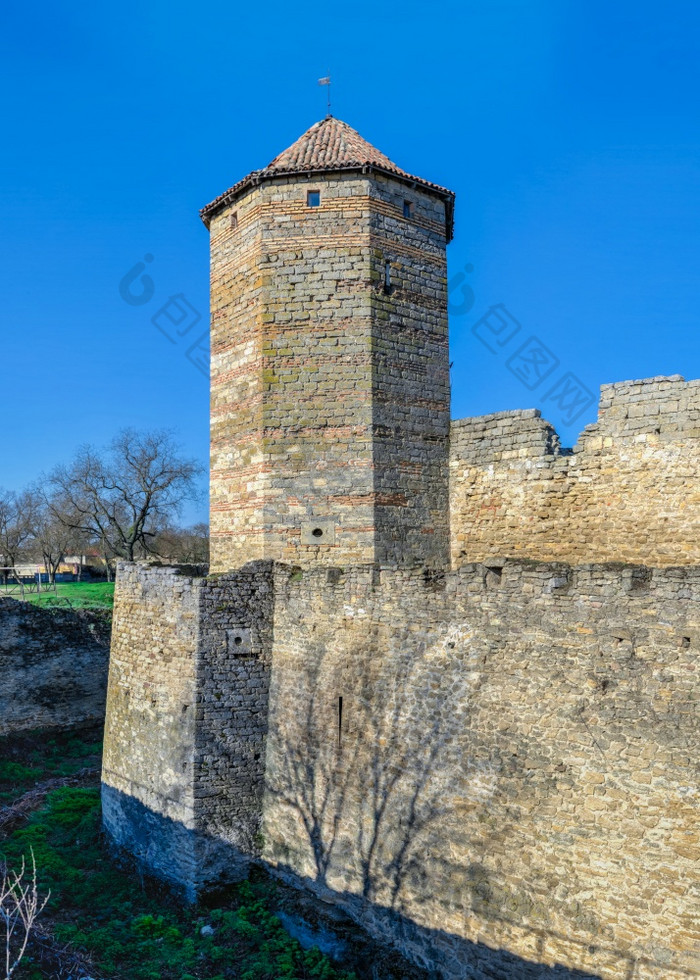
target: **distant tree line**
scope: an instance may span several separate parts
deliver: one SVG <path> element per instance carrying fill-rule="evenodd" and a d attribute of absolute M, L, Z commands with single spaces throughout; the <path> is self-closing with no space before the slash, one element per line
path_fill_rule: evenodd
<path fill-rule="evenodd" d="M 117 559 L 133 560 L 150 557 L 202 566 L 208 564 L 208 526 L 202 523 L 183 529 L 177 522 L 184 501 L 198 498 L 197 480 L 204 468 L 195 460 L 184 457 L 168 431 L 139 432 L 128 428 L 120 432 L 104 450 L 85 445 L 68 464 L 61 465 L 29 487 L 19 491 L 0 489 L 0 565 L 9 569 L 28 562 L 42 564 L 52 583 L 60 566 L 68 556 L 88 556 L 111 579 Z"/>

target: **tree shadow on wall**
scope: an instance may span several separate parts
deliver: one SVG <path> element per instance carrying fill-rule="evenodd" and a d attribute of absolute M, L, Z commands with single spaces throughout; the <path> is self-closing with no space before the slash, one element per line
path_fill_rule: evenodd
<path fill-rule="evenodd" d="M 316 879 L 325 886 L 335 857 L 340 868 L 350 859 L 357 872 L 362 898 L 372 902 L 380 896 L 393 909 L 400 909 L 405 880 L 425 863 L 425 851 L 449 807 L 445 804 L 451 780 L 458 777 L 459 763 L 455 749 L 457 729 L 464 721 L 439 710 L 448 693 L 444 688 L 446 674 L 438 669 L 429 670 L 431 677 L 417 676 L 426 665 L 397 655 L 388 665 L 370 654 L 377 641 L 377 629 L 367 638 L 366 655 L 330 655 L 321 647 L 312 650 L 294 688 L 281 681 L 286 690 L 271 698 L 267 783 L 268 798 L 295 814 L 308 843 Z"/>
<path fill-rule="evenodd" d="M 601 980 L 600 975 L 559 965 L 549 966 L 528 960 L 504 950 L 492 948 L 481 942 L 469 941 L 444 929 L 433 929 L 418 925 L 410 917 L 367 901 L 357 893 L 335 890 L 321 885 L 318 879 L 304 878 L 293 868 L 277 866 L 268 870 L 294 886 L 317 894 L 323 901 L 319 903 L 318 916 L 331 933 L 342 922 L 338 908 L 380 941 L 389 944 L 426 971 L 426 978 L 446 977 L 450 980 L 486 979 L 495 980 Z M 206 896 L 207 888 L 198 878 L 198 866 L 193 856 L 204 851 L 220 851 L 220 864 L 239 869 L 244 856 L 230 842 L 187 828 L 181 823 L 151 809 L 135 798 L 103 783 L 103 808 L 108 834 L 115 852 L 120 855 L 128 867 L 133 867 L 135 856 L 137 869 L 166 882 L 178 893 L 190 901 Z M 632 977 L 634 973 L 618 971 L 615 975 Z M 330 913 L 325 912 L 329 905 L 334 906 Z M 216 892 L 221 897 L 220 882 Z"/>
<path fill-rule="evenodd" d="M 465 627 L 455 627 L 423 650 L 387 637 L 380 626 L 368 624 L 361 652 L 342 637 L 331 647 L 317 640 L 306 643 L 301 670 L 290 664 L 273 680 L 267 760 L 264 852 L 286 879 L 298 883 L 347 908 L 358 922 L 377 936 L 390 936 L 417 952 L 416 962 L 431 965 L 430 945 L 444 946 L 443 960 L 472 965 L 463 976 L 591 978 L 595 975 L 561 966 L 552 968 L 530 963 L 514 955 L 463 939 L 446 930 L 421 928 L 412 921 L 412 908 L 434 904 L 434 890 L 458 882 L 444 899 L 445 919 L 456 910 L 517 926 L 497 907 L 498 889 L 491 888 L 479 863 L 458 866 L 449 842 L 464 837 L 464 810 L 486 806 L 496 791 L 500 759 L 469 727 L 471 704 L 483 677 L 477 667 L 484 654 L 480 639 Z M 538 952 L 544 953 L 545 942 L 537 942 Z M 460 976 L 458 965 L 447 976 Z"/>

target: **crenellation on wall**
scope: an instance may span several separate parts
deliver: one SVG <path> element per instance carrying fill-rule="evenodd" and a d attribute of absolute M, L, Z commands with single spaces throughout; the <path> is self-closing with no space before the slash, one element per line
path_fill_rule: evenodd
<path fill-rule="evenodd" d="M 700 560 L 700 381 L 688 381 L 677 375 L 602 386 L 598 421 L 586 427 L 572 452 L 561 450 L 555 430 L 536 411 L 503 413 L 451 423 L 450 485 L 452 560 L 454 565 L 495 554 L 579 563 L 617 561 L 654 565 L 693 564 Z"/>
<path fill-rule="evenodd" d="M 700 437 L 700 380 L 686 381 L 679 375 L 631 381 L 619 382 L 601 386 L 598 422 L 586 428 L 583 449 L 592 437 L 641 440 L 642 435 L 660 436 L 659 443 L 681 437 L 691 439 Z"/>
<path fill-rule="evenodd" d="M 450 430 L 450 447 L 455 467 L 466 460 L 471 465 L 487 465 L 507 459 L 527 458 L 537 461 L 544 457 L 558 457 L 560 453 L 559 437 L 551 424 L 542 418 L 539 409 L 495 413 L 490 415 L 453 421 Z M 545 460 L 551 464 L 555 460 Z"/>

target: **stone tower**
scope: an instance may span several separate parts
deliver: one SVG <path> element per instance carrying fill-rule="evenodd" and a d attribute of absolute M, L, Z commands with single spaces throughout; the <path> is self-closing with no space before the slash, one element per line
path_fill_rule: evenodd
<path fill-rule="evenodd" d="M 254 171 L 201 211 L 211 234 L 211 557 L 213 573 L 229 570 L 254 559 L 272 559 L 294 564 L 449 564 L 448 490 L 449 372 L 447 313 L 446 245 L 451 239 L 454 196 L 450 191 L 404 172 L 345 123 L 328 115 L 262 170 Z"/>

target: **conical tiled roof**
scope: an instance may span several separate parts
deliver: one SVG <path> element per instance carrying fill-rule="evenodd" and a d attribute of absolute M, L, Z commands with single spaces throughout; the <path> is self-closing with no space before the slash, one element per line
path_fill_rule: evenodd
<path fill-rule="evenodd" d="M 264 169 L 254 171 L 200 211 L 203 222 L 208 226 L 212 217 L 223 207 L 230 203 L 251 186 L 279 175 L 370 170 L 386 173 L 406 182 L 419 185 L 435 193 L 444 199 L 446 206 L 447 239 L 451 239 L 454 194 L 445 188 L 410 174 L 397 166 L 385 155 L 368 142 L 354 128 L 330 115 L 312 126 L 293 144 L 272 160 Z"/>
<path fill-rule="evenodd" d="M 402 171 L 386 156 L 368 142 L 355 130 L 347 124 L 333 117 L 328 116 L 308 129 L 295 143 L 276 157 L 264 170 L 264 174 L 331 170 L 360 167 L 369 164 L 376 165 L 409 176 Z"/>

